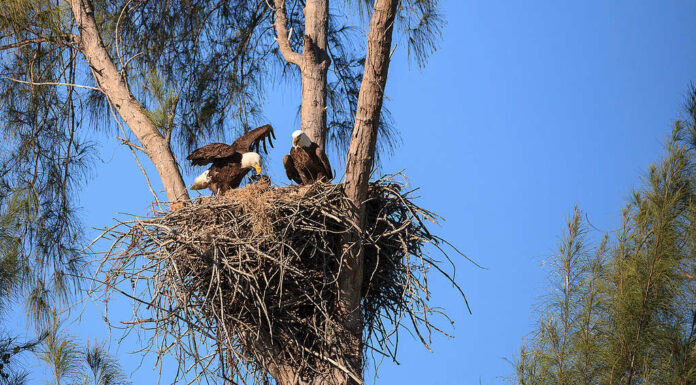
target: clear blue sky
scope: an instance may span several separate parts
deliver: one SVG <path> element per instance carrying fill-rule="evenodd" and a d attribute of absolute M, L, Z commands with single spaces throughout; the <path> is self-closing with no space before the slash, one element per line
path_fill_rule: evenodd
<path fill-rule="evenodd" d="M 437 280 L 433 286 L 434 302 L 447 308 L 455 322 L 454 339 L 436 338 L 432 354 L 407 335 L 401 339 L 400 366 L 384 361 L 379 372 L 378 384 L 499 384 L 512 370 L 502 358 L 513 358 L 533 324 L 532 307 L 545 288 L 544 258 L 553 252 L 566 217 L 576 203 L 585 210 L 596 227 L 607 229 L 617 226 L 621 206 L 650 163 L 660 157 L 672 121 L 680 115 L 690 81 L 696 81 L 696 3 L 692 1 L 541 1 L 537 0 L 497 1 L 442 0 L 442 7 L 448 21 L 439 49 L 422 71 L 407 63 L 404 39 L 400 40 L 391 68 L 387 93 L 402 143 L 394 155 L 383 163 L 384 173 L 406 169 L 412 186 L 420 188 L 421 204 L 448 219 L 436 230 L 489 270 L 481 270 L 459 258 L 457 275 L 469 299 L 474 314 L 469 316 L 454 290 Z M 117 212 L 143 212 L 151 198 L 129 152 L 111 139 L 103 144 L 102 160 L 83 196 L 84 218 L 89 227 L 110 225 Z M 285 85 L 267 99 L 265 114 L 280 138 L 270 161 L 270 176 L 276 181 L 285 181 L 280 159 L 290 146 L 290 133 L 297 128 L 296 111 L 300 93 L 295 85 Z M 132 337 L 119 344 L 118 334 L 112 334 L 111 347 L 131 374 L 134 384 L 153 384 L 152 361 L 148 358 L 138 370 L 139 356 L 126 354 L 140 343 Z M 82 338 L 109 338 L 92 305 L 88 305 L 84 318 L 67 327 Z M 32 383 L 38 383 L 44 374 L 38 365 Z M 370 369 L 366 382 L 372 383 L 374 372 Z M 16 318 L 18 328 L 24 321 Z"/>

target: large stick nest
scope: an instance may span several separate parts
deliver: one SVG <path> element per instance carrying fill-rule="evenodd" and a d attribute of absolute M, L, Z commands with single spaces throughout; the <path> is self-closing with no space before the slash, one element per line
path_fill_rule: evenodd
<path fill-rule="evenodd" d="M 134 319 L 124 323 L 152 331 L 148 350 L 163 355 L 171 352 L 179 360 L 181 373 L 191 372 L 187 379 L 192 381 L 202 375 L 220 376 L 236 383 L 263 383 L 274 370 L 290 367 L 299 378 L 311 376 L 313 371 L 332 366 L 356 379 L 359 375 L 340 363 L 350 362 L 340 349 L 341 316 L 337 303 L 338 281 L 348 233 L 357 231 L 348 214 L 351 206 L 340 185 L 318 184 L 306 187 L 273 187 L 265 182 L 230 191 L 225 197 L 200 198 L 180 210 L 160 212 L 151 218 L 138 218 L 122 223 L 106 232 L 114 242 L 101 264 L 106 289 L 129 293 L 134 303 Z M 459 289 L 451 276 L 425 252 L 428 243 L 439 249 L 448 243 L 428 231 L 426 223 L 437 221 L 437 216 L 413 203 L 401 184 L 388 177 L 371 183 L 368 195 L 366 229 L 357 237 L 363 248 L 364 266 L 362 291 L 363 339 L 365 350 L 395 358 L 398 328 L 407 326 L 428 348 L 431 332 L 440 330 L 430 322 L 434 314 L 445 315 L 429 306 L 427 272 L 434 267 Z"/>

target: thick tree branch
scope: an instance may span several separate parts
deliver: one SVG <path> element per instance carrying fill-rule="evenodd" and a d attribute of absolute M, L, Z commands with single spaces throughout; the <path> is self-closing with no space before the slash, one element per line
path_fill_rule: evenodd
<path fill-rule="evenodd" d="M 301 67 L 302 55 L 293 51 L 290 45 L 289 34 L 287 27 L 287 20 L 285 4 L 285 0 L 274 0 L 275 12 L 275 21 L 274 25 L 276 30 L 277 35 L 276 40 L 279 46 L 280 51 L 286 61 Z"/>
<path fill-rule="evenodd" d="M 305 34 L 303 40 L 303 49 L 301 69 L 302 81 L 301 128 L 309 137 L 323 149 L 326 141 L 326 111 L 327 107 L 328 71 L 331 61 L 327 51 L 328 43 L 329 0 L 306 0 L 304 9 L 305 23 Z"/>
<path fill-rule="evenodd" d="M 142 107 L 129 90 L 127 82 L 111 58 L 101 39 L 90 0 L 69 0 L 72 9 L 76 24 L 80 33 L 80 50 L 87 60 L 98 85 L 123 120 L 141 143 L 146 153 L 153 163 L 159 174 L 169 201 L 174 202 L 189 200 L 188 193 L 174 156 L 164 136 L 157 129 L 144 112 Z"/>
<path fill-rule="evenodd" d="M 374 160 L 378 130 L 389 66 L 390 49 L 392 40 L 393 26 L 399 0 L 375 0 L 374 8 L 370 24 L 364 74 L 358 100 L 356 117 L 347 159 L 346 172 L 346 192 L 361 213 L 367 192 L 368 183 Z"/>
<path fill-rule="evenodd" d="M 400 0 L 375 0 L 368 35 L 368 41 L 363 78 L 359 95 L 354 127 L 348 153 L 344 186 L 346 194 L 352 203 L 351 211 L 355 222 L 362 229 L 365 223 L 365 201 L 367 197 L 368 184 L 374 161 L 378 130 L 389 66 L 394 21 Z M 344 325 L 353 337 L 352 348 L 357 356 L 351 364 L 352 368 L 359 368 L 361 363 L 362 335 L 361 289 L 363 280 L 364 261 L 362 247 L 359 234 L 352 233 L 347 235 L 344 240 L 345 257 L 339 280 L 339 306 L 345 317 Z"/>
<path fill-rule="evenodd" d="M 305 34 L 303 40 L 303 50 L 302 54 L 293 51 L 290 43 L 285 4 L 285 0 L 273 0 L 275 9 L 275 26 L 277 37 L 276 39 L 281 53 L 287 62 L 297 65 L 300 69 L 302 80 L 301 129 L 309 136 L 312 141 L 318 144 L 321 148 L 325 148 L 326 130 L 327 75 L 331 60 L 327 52 L 328 36 L 329 0 L 306 0 L 304 9 L 305 23 Z"/>

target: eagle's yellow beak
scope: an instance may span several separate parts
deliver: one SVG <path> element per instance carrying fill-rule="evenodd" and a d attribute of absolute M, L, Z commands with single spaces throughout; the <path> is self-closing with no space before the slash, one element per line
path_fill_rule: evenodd
<path fill-rule="evenodd" d="M 260 175 L 262 171 L 261 166 L 259 164 L 255 164 L 257 165 L 254 165 L 254 168 L 256 172 L 256 175 Z"/>
<path fill-rule="evenodd" d="M 299 141 L 299 136 L 295 137 L 293 139 L 293 146 L 297 146 L 297 142 Z"/>

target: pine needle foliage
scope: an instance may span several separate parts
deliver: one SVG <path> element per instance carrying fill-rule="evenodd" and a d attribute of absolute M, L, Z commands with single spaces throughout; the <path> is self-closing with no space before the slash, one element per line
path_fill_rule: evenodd
<path fill-rule="evenodd" d="M 78 74 L 76 59 L 77 51 L 63 39 L 70 27 L 68 8 L 61 2 L 38 0 L 9 0 L 0 3 L 0 141 L 0 248 L 0 303 L 15 298 L 21 293 L 30 299 L 29 307 L 34 321 L 47 320 L 49 315 L 34 313 L 50 308 L 49 304 L 64 299 L 75 290 L 75 283 L 65 277 L 75 272 L 80 262 L 78 251 L 82 234 L 76 211 L 76 189 L 84 182 L 87 170 L 85 165 L 93 159 L 92 147 L 82 132 L 82 116 L 79 97 L 73 87 L 28 86 L 25 82 L 46 83 L 76 83 Z"/>
<path fill-rule="evenodd" d="M 16 385 L 25 384 L 28 374 L 21 365 L 22 356 L 27 352 L 33 352 L 47 337 L 47 333 L 42 333 L 36 340 L 20 341 L 11 337 L 0 337 L 0 384 L 5 385 Z"/>
<path fill-rule="evenodd" d="M 118 361 L 109 355 L 103 344 L 94 343 L 85 347 L 85 362 L 91 375 L 87 377 L 83 383 L 94 385 L 125 385 L 130 383 L 127 379 Z"/>
<path fill-rule="evenodd" d="M 692 90 L 687 105 L 687 118 L 675 122 L 664 159 L 649 168 L 643 186 L 635 191 L 623 212 L 623 223 L 618 230 L 605 233 L 598 245 L 588 245 L 588 227 L 577 207 L 569 221 L 558 254 L 552 257 L 550 265 L 552 288 L 548 297 L 543 299 L 537 327 L 521 350 L 516 366 L 515 382 L 522 384 L 689 384 L 696 382 L 696 251 L 696 90 Z"/>
<path fill-rule="evenodd" d="M 99 385 L 125 385 L 130 384 L 119 363 L 108 352 L 103 343 L 93 343 L 82 346 L 79 340 L 65 332 L 59 316 L 53 311 L 51 317 L 51 323 L 49 329 L 44 333 L 40 344 L 37 353 L 38 358 L 46 364 L 53 376 L 55 385 L 68 384 Z"/>
<path fill-rule="evenodd" d="M 60 328 L 57 316 L 53 313 L 52 322 L 47 337 L 39 354 L 39 358 L 47 364 L 51 371 L 56 385 L 67 384 L 80 378 L 82 358 L 80 347 L 74 338 L 64 333 Z"/>

